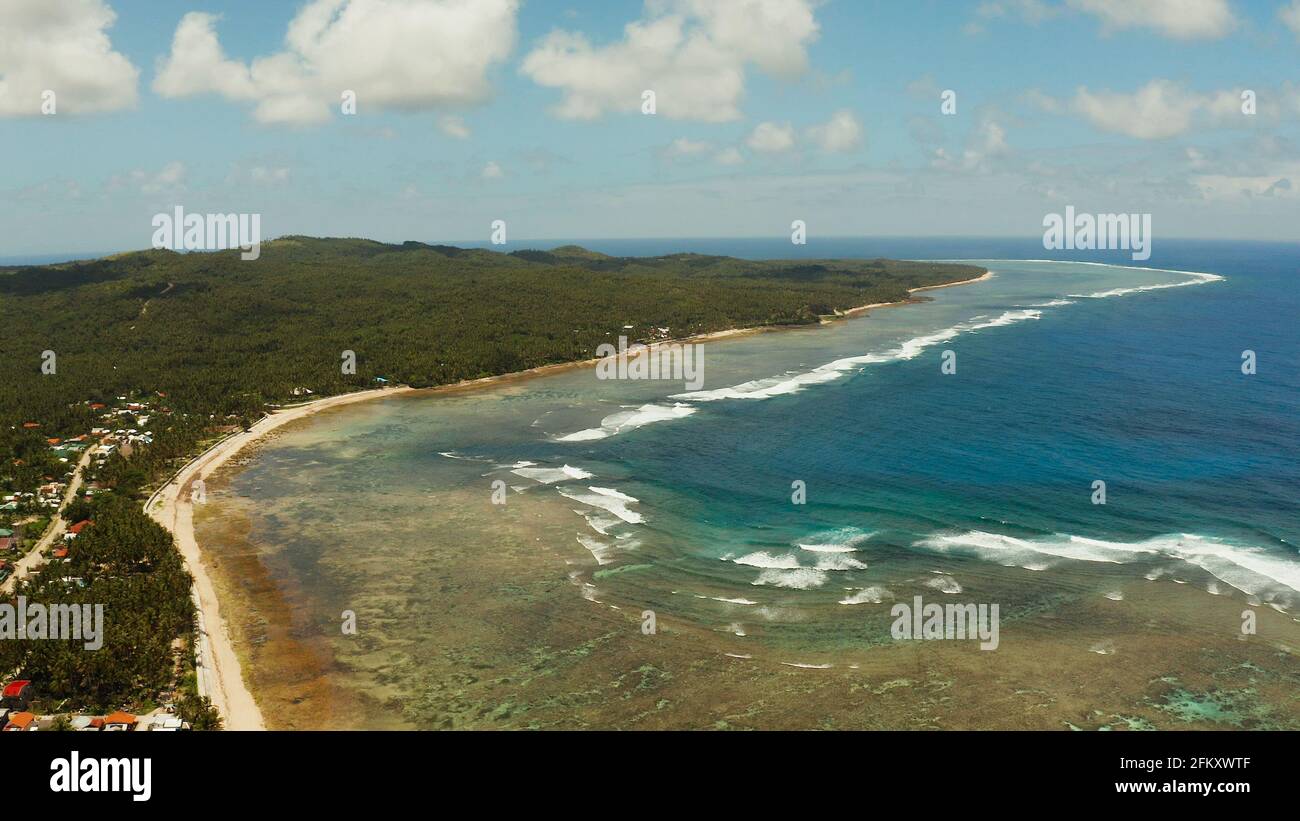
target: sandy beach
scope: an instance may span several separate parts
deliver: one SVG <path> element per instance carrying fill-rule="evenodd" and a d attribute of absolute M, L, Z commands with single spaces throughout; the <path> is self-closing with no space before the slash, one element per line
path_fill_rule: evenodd
<path fill-rule="evenodd" d="M 277 428 L 325 409 L 380 397 L 397 395 L 413 389 L 398 387 L 362 391 L 334 396 L 278 410 L 261 419 L 247 430 L 227 437 L 190 462 L 153 496 L 146 507 L 146 513 L 172 533 L 188 569 L 195 581 L 195 595 L 200 617 L 199 653 L 201 661 L 199 672 L 206 693 L 230 730 L 265 730 L 262 714 L 245 681 L 213 583 L 194 534 L 191 487 L 194 480 L 205 478 L 247 446 Z"/>
<path fill-rule="evenodd" d="M 229 730 L 266 730 L 262 713 L 245 680 L 226 619 L 222 615 L 215 584 L 195 535 L 192 482 L 207 478 L 245 448 L 280 427 L 323 410 L 374 399 L 413 393 L 415 388 L 401 386 L 348 393 L 276 409 L 244 431 L 227 436 L 188 463 L 148 501 L 145 512 L 173 534 L 188 569 L 195 581 L 195 602 L 199 611 L 200 633 L 198 644 L 200 688 L 210 699 Z M 520 380 L 596 364 L 599 358 L 541 366 L 532 369 L 419 390 L 431 392 L 453 392 L 477 389 L 489 385 Z M 649 347 L 701 342 L 754 333 L 772 328 L 755 327 L 724 330 L 652 343 Z M 861 306 L 839 314 L 843 318 L 859 316 L 873 308 L 910 304 L 910 300 Z M 994 276 L 990 272 L 972 279 L 912 289 L 908 293 L 980 282 Z"/>
<path fill-rule="evenodd" d="M 910 304 L 916 300 L 909 299 L 892 302 L 875 303 L 852 308 L 837 314 L 836 318 L 856 317 L 876 308 L 895 307 Z M 925 286 L 909 289 L 907 293 L 912 294 L 923 291 L 966 285 L 988 280 L 994 276 L 994 272 L 988 271 L 982 275 L 971 279 L 929 286 Z"/>

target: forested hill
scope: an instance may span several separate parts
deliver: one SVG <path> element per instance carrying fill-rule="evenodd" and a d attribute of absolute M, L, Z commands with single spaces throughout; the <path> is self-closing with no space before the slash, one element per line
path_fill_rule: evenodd
<path fill-rule="evenodd" d="M 417 386 L 428 386 L 591 357 L 597 345 L 625 334 L 634 342 L 667 327 L 673 337 L 734 327 L 815 322 L 818 316 L 869 303 L 904 299 L 908 288 L 967 279 L 983 272 L 972 266 L 880 260 L 751 261 L 687 253 L 651 258 L 611 257 L 574 246 L 507 253 L 409 242 L 397 246 L 367 240 L 288 237 L 264 243 L 260 260 L 241 261 L 238 251 L 183 254 L 153 249 L 89 262 L 0 269 L 0 350 L 0 421 L 4 428 L 36 418 L 47 437 L 86 427 L 69 405 L 141 392 L 162 392 L 176 411 L 257 416 L 267 402 L 284 402 L 298 386 L 322 395 L 374 385 L 374 376 Z M 341 374 L 341 353 L 356 352 L 357 375 Z M 57 374 L 41 375 L 41 353 L 55 351 Z"/>

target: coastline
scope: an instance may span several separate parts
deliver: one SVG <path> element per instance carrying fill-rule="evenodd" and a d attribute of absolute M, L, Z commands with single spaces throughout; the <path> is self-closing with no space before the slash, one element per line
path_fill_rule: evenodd
<path fill-rule="evenodd" d="M 831 319 L 825 320 L 828 322 L 840 318 L 856 317 L 876 308 L 895 307 L 912 304 L 918 300 L 910 298 L 894 302 L 874 303 L 849 309 L 838 313 Z M 994 276 L 994 272 L 988 271 L 978 277 L 960 281 L 935 285 L 917 287 L 908 290 L 909 295 L 917 292 L 958 286 L 976 283 L 990 279 Z"/>
<path fill-rule="evenodd" d="M 459 392 L 595 365 L 599 358 L 551 364 L 520 371 L 421 389 L 404 386 L 371 389 L 332 396 L 274 410 L 243 431 L 227 436 L 187 463 L 146 502 L 146 513 L 171 533 L 194 580 L 193 593 L 199 617 L 198 666 L 200 693 L 207 695 L 223 719 L 226 730 L 266 730 L 263 715 L 245 679 L 226 619 L 222 615 L 214 581 L 195 534 L 193 505 L 188 490 L 194 480 L 205 479 L 246 448 L 278 428 L 327 409 L 379 398 L 418 393 Z M 647 346 L 652 349 L 667 345 L 697 343 L 781 329 L 789 326 L 759 326 L 721 330 L 675 339 L 657 341 Z M 862 316 L 874 308 L 907 305 L 919 301 L 911 298 L 889 303 L 877 303 L 851 308 L 823 321 Z M 960 281 L 910 289 L 907 293 L 976 283 L 993 277 L 988 270 L 982 276 Z"/>
<path fill-rule="evenodd" d="M 150 498 L 145 513 L 173 534 L 186 566 L 194 579 L 194 597 L 199 617 L 198 665 L 197 673 L 206 684 L 203 690 L 222 717 L 227 730 L 263 730 L 265 726 L 262 714 L 243 677 L 241 665 L 222 614 L 212 577 L 196 540 L 193 525 L 193 503 L 186 492 L 195 479 L 204 479 L 247 446 L 283 425 L 325 409 L 376 398 L 410 392 L 410 387 L 375 389 L 333 396 L 275 411 L 259 420 L 247 430 L 227 437 L 188 463 Z"/>

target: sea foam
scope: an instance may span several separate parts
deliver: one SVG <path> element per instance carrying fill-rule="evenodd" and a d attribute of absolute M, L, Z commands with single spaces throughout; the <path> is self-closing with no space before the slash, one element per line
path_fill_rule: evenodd
<path fill-rule="evenodd" d="M 557 488 L 560 494 L 571 500 L 607 511 L 627 523 L 636 524 L 643 522 L 644 518 L 640 513 L 630 510 L 628 506 L 640 500 L 612 489 L 607 488 L 589 487 L 585 490 L 564 486 Z"/>
<path fill-rule="evenodd" d="M 1020 321 L 1041 319 L 1042 311 L 1033 309 L 1007 310 L 996 317 L 981 316 L 932 333 L 911 338 L 888 350 L 839 359 L 802 373 L 756 380 L 725 388 L 675 394 L 670 398 L 694 402 L 705 402 L 732 399 L 765 399 L 797 392 L 809 386 L 837 380 L 853 371 L 867 365 L 914 359 L 929 348 L 948 341 L 966 332 L 1010 325 Z"/>
<path fill-rule="evenodd" d="M 1066 534 L 1026 539 L 978 531 L 957 534 L 937 534 L 918 541 L 917 546 L 947 552 L 963 552 L 1005 565 L 1041 571 L 1062 561 L 1082 561 L 1121 564 L 1144 560 L 1173 559 L 1201 569 L 1220 581 L 1246 594 L 1292 606 L 1300 599 L 1300 561 L 1261 547 L 1233 543 L 1223 539 L 1195 534 L 1167 534 L 1136 542 L 1114 542 Z M 1158 578 L 1158 574 L 1148 573 L 1147 578 Z"/>
<path fill-rule="evenodd" d="M 625 410 L 603 417 L 600 427 L 586 429 L 558 437 L 556 441 L 567 442 L 593 441 L 606 438 L 656 422 L 683 418 L 695 412 L 696 408 L 680 403 L 669 405 L 646 404 L 634 409 Z"/>
<path fill-rule="evenodd" d="M 875 532 L 869 532 L 853 527 L 844 527 L 832 530 L 820 532 L 807 537 L 807 541 L 795 542 L 799 548 L 806 551 L 821 553 L 850 553 L 858 550 L 858 545 L 874 536 Z"/>
<path fill-rule="evenodd" d="M 595 475 L 587 471 L 566 464 L 559 468 L 517 467 L 510 472 L 524 478 L 528 478 L 543 484 L 549 484 L 560 481 L 586 479 Z"/>

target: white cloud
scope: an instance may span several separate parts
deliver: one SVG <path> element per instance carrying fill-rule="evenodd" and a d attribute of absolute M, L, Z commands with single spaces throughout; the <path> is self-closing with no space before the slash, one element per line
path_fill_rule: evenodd
<path fill-rule="evenodd" d="M 1097 17 L 1106 29 L 1148 28 L 1173 39 L 1211 39 L 1226 36 L 1238 23 L 1226 0 L 1069 0 L 1069 5 L 1079 10 Z"/>
<path fill-rule="evenodd" d="M 504 175 L 503 169 L 496 161 L 489 161 L 482 170 L 481 175 L 483 179 L 490 180 L 502 179 Z"/>
<path fill-rule="evenodd" d="M 1057 17 L 1068 8 L 1097 18 L 1106 31 L 1136 28 L 1150 29 L 1162 36 L 1183 40 L 1220 38 L 1236 28 L 1238 22 L 1227 0 L 1068 0 L 1062 5 L 1054 5 L 1041 0 L 987 0 L 976 7 L 975 18 L 964 27 L 967 34 L 981 34 L 985 29 L 984 22 L 1006 18 L 1016 18 L 1034 26 Z"/>
<path fill-rule="evenodd" d="M 159 63 L 153 89 L 165 97 L 185 97 L 212 92 L 229 100 L 255 103 L 254 118 L 263 123 L 304 124 L 325 121 L 339 106 L 345 89 L 357 93 L 357 109 L 423 109 L 474 104 L 489 97 L 488 71 L 509 56 L 515 41 L 518 0 L 311 0 L 289 24 L 285 39 L 286 50 L 244 64 L 226 57 L 215 32 L 216 16 L 198 12 L 187 13 L 175 31 L 171 53 Z"/>
<path fill-rule="evenodd" d="M 752 150 L 762 153 L 778 153 L 788 151 L 794 147 L 795 140 L 794 129 L 789 123 L 780 124 L 771 122 L 763 122 L 758 125 L 746 139 L 746 145 Z"/>
<path fill-rule="evenodd" d="M 1279 8 L 1278 15 L 1282 22 L 1300 39 L 1300 0 L 1293 0 L 1290 4 Z"/>
<path fill-rule="evenodd" d="M 813 126 L 807 129 L 807 137 L 822 150 L 829 153 L 840 153 L 854 150 L 862 146 L 862 127 L 853 113 L 846 108 L 834 113 L 827 123 Z"/>
<path fill-rule="evenodd" d="M 977 16 L 987 19 L 1015 16 L 1020 18 L 1031 24 L 1038 24 L 1056 15 L 1059 11 L 1056 7 L 1049 5 L 1041 0 L 988 0 L 979 5 L 976 10 Z"/>
<path fill-rule="evenodd" d="M 730 166 L 736 166 L 744 163 L 744 158 L 739 149 L 734 147 L 728 147 L 718 152 L 714 157 L 714 161 L 721 165 Z"/>
<path fill-rule="evenodd" d="M 1194 183 L 1204 198 L 1210 200 L 1230 200 L 1248 198 L 1276 198 L 1295 199 L 1300 192 L 1294 182 L 1300 182 L 1300 164 L 1293 163 L 1280 173 L 1250 176 L 1214 175 L 1200 175 L 1193 178 Z"/>
<path fill-rule="evenodd" d="M 718 122 L 738 119 L 747 72 L 751 64 L 769 75 L 788 79 L 799 75 L 807 69 L 806 47 L 818 36 L 818 26 L 813 13 L 813 0 L 647 0 L 644 18 L 625 25 L 623 39 L 608 45 L 594 46 L 583 33 L 557 30 L 545 37 L 524 59 L 522 72 L 540 85 L 562 90 L 564 96 L 553 112 L 564 119 L 595 119 L 610 111 L 639 112 L 645 89 L 656 94 L 656 113 L 672 119 Z"/>
<path fill-rule="evenodd" d="M 444 134 L 459 139 L 466 139 L 471 136 L 471 132 L 461 117 L 453 115 L 445 115 L 439 119 L 438 127 Z"/>
<path fill-rule="evenodd" d="M 56 114 L 76 114 L 111 111 L 136 105 L 139 70 L 124 56 L 114 50 L 107 32 L 117 17 L 104 0 L 5 0 L 0 5 L 0 116 L 41 116 L 42 94 L 46 89 L 55 92 Z"/>
<path fill-rule="evenodd" d="M 682 137 L 674 140 L 663 152 L 667 157 L 688 157 L 702 154 L 712 149 L 712 144 L 702 141 L 695 141 Z"/>
<path fill-rule="evenodd" d="M 1091 92 L 1085 87 L 1078 90 L 1071 106 L 1096 128 L 1141 139 L 1163 139 L 1184 134 L 1199 122 L 1214 125 L 1245 125 L 1252 121 L 1242 111 L 1240 91 L 1225 90 L 1204 94 L 1193 92 L 1167 80 L 1154 79 L 1130 95 L 1107 91 Z"/>
<path fill-rule="evenodd" d="M 256 183 L 265 184 L 275 184 L 288 181 L 290 174 L 290 170 L 286 167 L 274 167 L 256 166 L 250 169 L 249 174 L 251 180 Z"/>
<path fill-rule="evenodd" d="M 968 140 L 960 156 L 954 156 L 942 147 L 934 150 L 931 164 L 934 168 L 949 171 L 962 171 L 986 173 L 992 170 L 991 161 L 1007 154 L 1009 150 L 1005 130 L 994 118 L 992 114 L 985 114 Z"/>
<path fill-rule="evenodd" d="M 187 169 L 180 161 L 171 161 L 155 172 L 142 169 L 135 169 L 124 175 L 116 175 L 109 180 L 106 186 L 109 191 L 133 188 L 144 194 L 152 194 L 183 189 Z"/>

